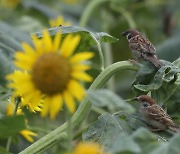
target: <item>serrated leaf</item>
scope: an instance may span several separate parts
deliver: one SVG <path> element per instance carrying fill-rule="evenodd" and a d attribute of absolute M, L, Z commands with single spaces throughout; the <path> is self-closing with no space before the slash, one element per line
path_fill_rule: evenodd
<path fill-rule="evenodd" d="M 25 119 L 23 115 L 19 115 L 17 116 L 13 116 L 5 117 L 1 119 L 0 120 L 0 138 L 3 138 L 14 135 L 20 132 L 21 130 L 26 129 Z"/>
<path fill-rule="evenodd" d="M 86 132 L 84 132 L 82 136 L 83 140 L 88 141 L 97 141 L 102 145 L 103 145 L 106 150 L 108 150 L 112 148 L 113 141 L 116 139 L 117 135 L 118 134 L 122 132 L 121 126 L 119 124 L 115 118 L 111 115 L 107 113 L 98 117 L 98 119 L 95 123 L 90 126 Z"/>
<path fill-rule="evenodd" d="M 130 113 L 131 111 L 131 113 L 135 111 L 134 107 L 128 103 L 126 102 L 120 97 L 111 91 L 107 89 L 100 89 L 102 90 L 97 90 L 88 92 L 88 95 L 90 100 L 93 105 L 101 107 L 109 107 L 110 110 L 118 110 Z"/>

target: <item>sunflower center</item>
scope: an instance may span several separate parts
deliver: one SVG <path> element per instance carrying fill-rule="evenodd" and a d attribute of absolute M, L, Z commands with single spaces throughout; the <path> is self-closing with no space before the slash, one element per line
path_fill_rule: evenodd
<path fill-rule="evenodd" d="M 35 86 L 43 93 L 48 95 L 52 95 L 63 92 L 67 85 L 70 79 L 71 72 L 71 68 L 69 63 L 67 59 L 61 56 L 57 53 L 46 53 L 39 57 L 35 63 L 32 70 L 32 80 Z"/>

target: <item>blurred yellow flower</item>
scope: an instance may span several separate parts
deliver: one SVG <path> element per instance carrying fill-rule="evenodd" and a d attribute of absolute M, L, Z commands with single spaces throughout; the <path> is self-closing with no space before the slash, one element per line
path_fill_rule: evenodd
<path fill-rule="evenodd" d="M 83 143 L 79 143 L 75 149 L 73 154 L 105 154 L 102 150 L 99 144 L 91 142 L 87 142 Z"/>
<path fill-rule="evenodd" d="M 33 140 L 32 136 L 37 136 L 37 134 L 29 130 L 25 129 L 26 130 L 23 130 L 19 132 L 26 140 L 30 142 L 34 142 L 34 138 Z M 8 104 L 7 106 L 6 115 L 8 116 L 13 115 L 15 108 L 14 98 L 12 96 L 12 98 Z M 23 114 L 23 113 L 20 107 L 18 107 L 16 114 L 19 115 Z"/>
<path fill-rule="evenodd" d="M 34 136 L 34 137 L 38 135 L 37 134 L 33 132 L 26 129 L 27 130 L 22 130 L 20 133 L 26 140 L 32 143 L 33 141 L 34 143 L 34 139 L 31 137 Z"/>
<path fill-rule="evenodd" d="M 93 57 L 93 52 L 84 52 L 73 54 L 78 45 L 80 41 L 80 36 L 74 36 L 70 34 L 65 37 L 61 42 L 62 36 L 60 32 L 54 37 L 53 41 L 47 30 L 43 30 L 43 37 L 39 40 L 35 35 L 33 38 L 34 48 L 26 43 L 21 44 L 25 52 L 17 52 L 15 56 L 15 65 L 21 69 L 20 73 L 16 71 L 15 72 L 7 76 L 7 79 L 12 80 L 9 86 L 15 90 L 15 94 L 22 94 L 26 102 L 31 102 L 32 106 L 37 106 L 39 102 L 43 99 L 43 104 L 41 114 L 42 118 L 48 114 L 49 114 L 51 119 L 54 119 L 62 107 L 63 103 L 65 103 L 68 109 L 72 112 L 76 110 L 75 99 L 80 102 L 85 95 L 85 91 L 83 87 L 80 83 L 80 81 L 91 82 L 93 78 L 83 71 L 90 69 L 90 66 L 84 63 L 83 62 Z"/>
<path fill-rule="evenodd" d="M 0 6 L 12 8 L 14 8 L 19 4 L 21 0 L 0 0 Z"/>
<path fill-rule="evenodd" d="M 53 27 L 57 27 L 62 25 L 63 26 L 71 26 L 72 24 L 72 23 L 68 21 L 64 21 L 64 20 L 63 16 L 59 16 L 55 19 L 51 19 L 49 22 L 50 26 Z"/>

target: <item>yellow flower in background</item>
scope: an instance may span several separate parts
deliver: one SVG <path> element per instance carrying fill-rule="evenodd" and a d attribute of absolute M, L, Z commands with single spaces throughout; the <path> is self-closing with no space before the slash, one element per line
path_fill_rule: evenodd
<path fill-rule="evenodd" d="M 0 6 L 12 8 L 14 8 L 19 4 L 21 0 L 0 0 Z"/>
<path fill-rule="evenodd" d="M 63 103 L 65 103 L 68 109 L 72 112 L 76 110 L 75 99 L 80 102 L 85 95 L 85 91 L 83 87 L 80 83 L 80 81 L 91 82 L 93 78 L 84 72 L 91 67 L 83 62 L 93 57 L 93 52 L 84 52 L 73 54 L 78 45 L 80 41 L 80 36 L 74 36 L 70 34 L 65 37 L 61 42 L 62 36 L 60 32 L 55 36 L 53 40 L 50 36 L 47 30 L 43 30 L 43 37 L 39 40 L 35 35 L 33 38 L 34 48 L 27 44 L 28 43 L 23 43 L 22 45 L 24 52 L 17 52 L 15 56 L 15 65 L 21 69 L 21 72 L 15 72 L 7 76 L 7 79 L 12 80 L 9 86 L 15 90 L 15 94 L 21 94 L 26 101 L 27 102 L 31 102 L 32 105 L 37 106 L 39 102 L 43 99 L 43 104 L 41 114 L 42 117 L 45 117 L 48 113 L 53 120 L 62 108 Z"/>
<path fill-rule="evenodd" d="M 100 145 L 96 143 L 90 142 L 85 142 L 83 143 L 79 143 L 75 149 L 73 154 L 105 154 L 101 149 Z"/>
<path fill-rule="evenodd" d="M 50 26 L 53 27 L 57 27 L 61 25 L 64 26 L 71 26 L 72 24 L 72 23 L 68 21 L 64 21 L 64 20 L 63 16 L 59 16 L 55 19 L 51 19 L 49 22 Z"/>
<path fill-rule="evenodd" d="M 26 140 L 32 143 L 33 141 L 34 143 L 34 139 L 31 137 L 34 136 L 34 137 L 38 135 L 37 134 L 31 131 L 26 129 L 27 130 L 22 130 L 20 133 Z"/>
<path fill-rule="evenodd" d="M 34 138 L 33 140 L 32 136 L 37 136 L 37 134 L 27 129 L 23 130 L 19 132 L 26 140 L 30 142 L 34 142 Z M 11 99 L 7 106 L 6 115 L 9 116 L 13 115 L 15 108 L 14 98 L 11 98 Z M 23 113 L 20 107 L 18 107 L 16 114 L 19 115 L 23 114 Z"/>

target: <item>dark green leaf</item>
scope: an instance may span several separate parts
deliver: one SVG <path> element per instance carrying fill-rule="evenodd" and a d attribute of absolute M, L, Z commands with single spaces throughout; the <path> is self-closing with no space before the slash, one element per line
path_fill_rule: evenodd
<path fill-rule="evenodd" d="M 19 116 L 4 117 L 3 119 L 0 119 L 0 138 L 3 138 L 14 135 L 20 132 L 21 130 L 26 129 L 25 119 L 23 115 L 19 115 Z"/>
<path fill-rule="evenodd" d="M 174 82 L 177 80 L 177 73 L 179 73 L 180 71 L 180 69 L 171 63 L 166 61 L 164 61 L 162 62 L 166 65 L 157 70 L 156 71 L 155 67 L 152 67 L 152 65 L 147 64 L 141 67 L 139 72 L 133 85 L 134 85 L 135 88 L 141 91 L 146 92 L 159 89 L 162 85 L 163 83 L 167 83 Z M 146 66 L 146 70 L 145 68 Z"/>

